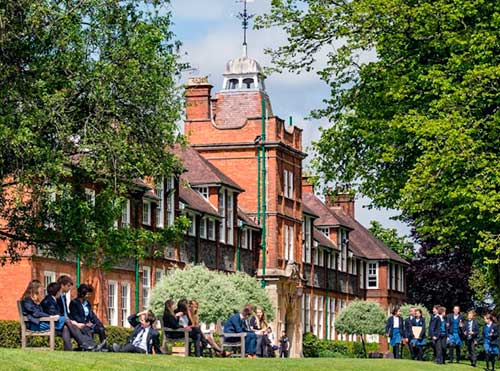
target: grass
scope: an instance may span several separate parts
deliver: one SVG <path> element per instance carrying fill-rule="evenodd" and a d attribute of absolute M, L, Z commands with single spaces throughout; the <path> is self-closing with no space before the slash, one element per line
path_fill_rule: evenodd
<path fill-rule="evenodd" d="M 63 370 L 73 371 L 88 370 L 180 370 L 184 371 L 197 370 L 220 370 L 271 371 L 292 370 L 303 371 L 310 370 L 319 371 L 323 370 L 336 371 L 438 371 L 458 371 L 472 369 L 466 363 L 441 366 L 428 362 L 420 362 L 401 360 L 343 359 L 320 358 L 312 359 L 235 359 L 205 358 L 201 359 L 166 356 L 152 356 L 132 354 L 102 353 L 57 352 L 0 348 L 0 370 L 40 370 L 44 371 Z"/>

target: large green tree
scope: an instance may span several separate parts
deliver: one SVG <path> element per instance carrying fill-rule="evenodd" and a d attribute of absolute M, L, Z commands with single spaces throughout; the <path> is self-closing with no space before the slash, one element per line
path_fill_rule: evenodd
<path fill-rule="evenodd" d="M 139 190 L 133 180 L 152 178 L 159 179 L 173 173 L 179 165 L 168 149 L 179 140 L 177 125 L 183 105 L 177 79 L 183 68 L 177 53 L 179 45 L 171 31 L 171 17 L 165 6 L 169 1 L 99 0 L 0 1 L 0 144 L 0 238 L 6 242 L 7 250 L 3 261 L 18 259 L 23 250 L 31 246 L 43 247 L 46 253 L 60 257 L 78 253 L 90 263 L 102 266 L 124 256 L 139 256 L 156 243 L 175 237 L 176 228 L 168 228 L 162 233 L 113 227 L 125 198 Z M 97 184 L 98 190 L 96 200 L 89 199 L 83 186 Z"/>
<path fill-rule="evenodd" d="M 353 183 L 361 193 L 372 198 L 374 206 L 394 208 L 402 211 L 402 216 L 415 230 L 417 239 L 433 246 L 433 251 L 448 252 L 457 249 L 464 250 L 477 265 L 487 264 L 489 277 L 499 283 L 500 243 L 500 99 L 500 2 L 492 0 L 341 0 L 330 1 L 309 0 L 273 0 L 270 13 L 259 19 L 259 27 L 282 27 L 288 38 L 287 44 L 270 51 L 275 68 L 296 71 L 313 68 L 320 53 L 326 55 L 326 63 L 319 67 L 319 76 L 331 87 L 331 96 L 325 99 L 325 107 L 313 113 L 314 117 L 327 120 L 331 123 L 323 129 L 321 139 L 315 143 L 317 169 L 325 180 L 341 183 Z"/>

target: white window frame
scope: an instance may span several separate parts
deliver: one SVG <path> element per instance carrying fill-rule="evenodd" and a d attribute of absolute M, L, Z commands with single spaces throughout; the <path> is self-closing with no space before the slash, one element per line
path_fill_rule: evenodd
<path fill-rule="evenodd" d="M 330 228 L 328 227 L 318 227 L 318 230 L 327 237 L 330 238 L 330 236 L 329 232 Z"/>
<path fill-rule="evenodd" d="M 142 286 L 143 298 L 143 310 L 149 309 L 148 308 L 150 299 L 151 289 L 151 267 L 149 266 L 143 266 Z"/>
<path fill-rule="evenodd" d="M 320 296 L 316 297 L 318 298 L 318 316 L 317 320 L 318 322 L 317 326 L 318 330 L 318 338 L 320 339 L 324 339 L 324 297 L 320 295 Z"/>
<path fill-rule="evenodd" d="M 365 265 L 364 261 L 360 261 L 360 269 L 359 276 L 360 288 L 363 289 L 364 289 L 365 285 Z"/>
<path fill-rule="evenodd" d="M 209 188 L 207 187 L 200 187 L 196 188 L 196 190 L 204 199 L 208 200 L 209 198 Z"/>
<path fill-rule="evenodd" d="M 283 192 L 285 197 L 289 199 L 293 199 L 294 197 L 294 175 L 293 171 L 285 170 L 283 172 L 283 177 L 284 181 L 283 186 Z"/>
<path fill-rule="evenodd" d="M 368 262 L 367 283 L 366 287 L 368 288 L 366 289 L 378 289 L 379 287 L 379 263 L 377 262 Z M 371 280 L 371 279 L 375 279 L 375 285 Z"/>
<path fill-rule="evenodd" d="M 224 188 L 219 189 L 218 208 L 218 212 L 221 218 L 220 220 L 219 229 L 219 241 L 223 243 L 227 242 L 226 241 L 226 217 L 227 213 L 226 208 L 226 193 Z"/>
<path fill-rule="evenodd" d="M 172 226 L 174 224 L 175 218 L 175 180 L 173 176 L 171 176 L 167 178 L 166 187 L 167 194 L 166 199 L 166 210 L 167 216 L 166 221 L 168 226 Z"/>
<path fill-rule="evenodd" d="M 318 266 L 323 267 L 324 267 L 324 253 L 323 249 L 318 246 Z"/>
<path fill-rule="evenodd" d="M 248 231 L 248 248 L 249 250 L 253 250 L 253 232 L 250 228 Z"/>
<path fill-rule="evenodd" d="M 151 224 L 151 202 L 148 200 L 143 199 L 142 212 L 142 224 L 145 225 L 150 226 Z"/>
<path fill-rule="evenodd" d="M 96 194 L 95 190 L 90 188 L 86 188 L 84 189 L 85 193 L 86 200 L 90 202 L 90 203 L 93 207 L 95 206 L 95 202 Z"/>
<path fill-rule="evenodd" d="M 124 226 L 130 225 L 130 208 L 131 204 L 129 199 L 127 199 L 122 207 L 121 221 L 121 225 Z"/>
<path fill-rule="evenodd" d="M 311 263 L 311 246 L 312 226 L 312 222 L 310 217 L 305 217 L 304 220 L 303 225 L 304 241 L 303 258 L 303 262 L 307 263 Z"/>
<path fill-rule="evenodd" d="M 208 240 L 215 241 L 215 236 L 216 236 L 215 232 L 216 224 L 214 219 L 210 218 L 207 221 L 207 236 Z"/>
<path fill-rule="evenodd" d="M 291 225 L 284 224 L 284 240 L 285 256 L 285 260 L 288 261 L 294 261 L 294 227 L 295 226 Z"/>
<path fill-rule="evenodd" d="M 109 324 L 113 326 L 118 326 L 118 285 L 117 281 L 113 280 L 108 280 L 108 302 L 107 300 L 108 308 L 108 314 Z"/>
<path fill-rule="evenodd" d="M 130 296 L 131 291 L 130 288 L 131 286 L 129 282 L 121 282 L 121 299 L 120 304 L 121 304 L 120 308 L 122 321 L 122 326 L 126 328 L 130 328 L 130 324 L 128 321 L 128 317 L 129 317 L 131 313 L 130 306 L 130 301 L 131 303 Z"/>
<path fill-rule="evenodd" d="M 309 294 L 304 294 L 304 322 L 303 320 L 304 326 L 304 332 L 310 332 L 311 324 L 311 295 Z"/>
<path fill-rule="evenodd" d="M 230 245 L 234 245 L 234 200 L 235 200 L 233 192 L 228 191 L 227 194 L 227 244 Z"/>
<path fill-rule="evenodd" d="M 43 275 L 44 277 L 43 281 L 44 287 L 44 294 L 47 295 L 47 286 L 51 283 L 56 282 L 56 272 L 52 271 L 44 271 Z"/>
<path fill-rule="evenodd" d="M 191 236 L 195 236 L 196 234 L 196 217 L 195 215 L 190 213 L 186 213 L 186 217 L 190 220 L 190 225 L 188 231 L 188 235 Z"/>
<path fill-rule="evenodd" d="M 165 204 L 164 195 L 164 180 L 162 179 L 159 183 L 156 189 L 156 195 L 159 199 L 157 204 L 156 211 L 156 226 L 159 228 L 164 228 L 165 210 L 164 202 Z"/>
<path fill-rule="evenodd" d="M 240 246 L 242 249 L 246 249 L 248 248 L 247 244 L 248 236 L 248 230 L 246 229 L 242 229 L 240 232 Z"/>
<path fill-rule="evenodd" d="M 165 274 L 165 270 L 161 268 L 156 268 L 155 271 L 155 285 L 163 278 Z"/>
<path fill-rule="evenodd" d="M 200 222 L 200 238 L 206 239 L 207 237 L 207 218 L 203 217 Z"/>

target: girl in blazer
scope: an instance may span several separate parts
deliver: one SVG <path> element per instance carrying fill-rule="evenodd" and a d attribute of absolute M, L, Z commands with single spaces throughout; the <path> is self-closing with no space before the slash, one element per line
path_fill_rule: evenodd
<path fill-rule="evenodd" d="M 464 336 L 467 346 L 470 361 L 472 368 L 476 366 L 477 357 L 476 353 L 477 337 L 478 339 L 479 329 L 478 322 L 474 319 L 475 315 L 475 311 L 471 309 L 468 313 L 468 317 L 464 324 L 463 331 Z"/>
<path fill-rule="evenodd" d="M 484 315 L 485 325 L 483 332 L 483 344 L 485 352 L 486 360 L 486 371 L 495 371 L 495 361 L 499 354 L 498 337 L 499 336 L 498 327 L 494 320 L 493 315 L 489 314 Z M 489 367 L 491 362 L 491 368 Z"/>
<path fill-rule="evenodd" d="M 106 343 L 106 336 L 105 329 L 102 323 L 93 311 L 92 306 L 89 301 L 90 296 L 93 291 L 92 287 L 86 284 L 81 284 L 77 290 L 77 297 L 70 302 L 69 310 L 69 315 L 72 320 L 85 326 L 81 330 L 91 336 L 94 334 L 98 334 L 101 343 L 99 347 L 103 347 Z"/>
<path fill-rule="evenodd" d="M 392 312 L 392 316 L 388 319 L 385 330 L 386 336 L 390 338 L 390 344 L 393 348 L 393 352 L 394 358 L 398 359 L 401 358 L 401 348 L 402 339 L 405 338 L 405 334 L 403 321 L 401 317 L 401 309 L 397 305 Z"/>
<path fill-rule="evenodd" d="M 47 331 L 50 327 L 49 322 L 40 321 L 40 318 L 45 317 L 58 317 L 55 326 L 58 331 L 64 327 L 65 318 L 57 315 L 53 316 L 43 311 L 41 306 L 41 302 L 44 296 L 44 290 L 43 286 L 39 280 L 31 280 L 21 298 L 21 304 L 23 315 L 27 317 L 27 326 L 30 331 Z"/>
<path fill-rule="evenodd" d="M 411 344 L 414 350 L 415 356 L 418 361 L 423 361 L 423 348 L 426 344 L 426 328 L 425 319 L 422 315 L 422 311 L 419 309 L 415 309 L 415 317 L 411 321 L 411 327 L 410 332 L 411 330 L 413 334 L 413 328 L 419 328 L 419 332 L 410 338 Z"/>

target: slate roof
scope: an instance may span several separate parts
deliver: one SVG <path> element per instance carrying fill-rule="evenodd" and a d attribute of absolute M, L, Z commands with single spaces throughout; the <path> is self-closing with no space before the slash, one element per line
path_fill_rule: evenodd
<path fill-rule="evenodd" d="M 242 209 L 238 207 L 237 212 L 238 217 L 239 219 L 243 220 L 244 223 L 253 228 L 260 229 L 262 228 L 248 216 Z"/>
<path fill-rule="evenodd" d="M 196 150 L 189 146 L 176 146 L 174 152 L 181 160 L 184 166 L 187 171 L 183 175 L 186 180 L 193 186 L 208 185 L 224 185 L 240 192 L 245 191 L 238 184 L 203 157 Z"/>
<path fill-rule="evenodd" d="M 408 264 L 408 262 L 402 258 L 396 253 L 390 249 L 381 241 L 372 235 L 366 228 L 353 218 L 347 214 L 339 207 L 330 208 L 311 192 L 303 193 L 303 205 L 305 205 L 314 212 L 319 215 L 319 219 L 314 220 L 314 226 L 341 226 L 350 229 L 349 236 L 349 248 L 356 256 L 374 260 L 390 260 L 398 262 L 402 264 Z"/>

